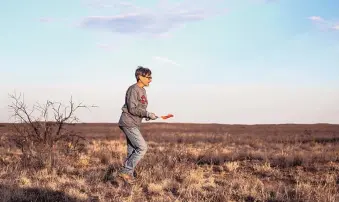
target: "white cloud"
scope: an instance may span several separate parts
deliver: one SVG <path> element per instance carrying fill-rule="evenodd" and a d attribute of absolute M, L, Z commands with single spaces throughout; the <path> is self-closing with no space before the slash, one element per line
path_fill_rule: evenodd
<path fill-rule="evenodd" d="M 333 27 L 334 30 L 338 30 L 339 32 L 339 24 L 335 25 Z"/>
<path fill-rule="evenodd" d="M 235 1 L 211 0 L 212 1 L 198 0 L 183 0 L 179 2 L 170 2 L 166 0 L 160 0 L 155 4 L 147 7 L 143 7 L 129 1 L 109 0 L 84 0 L 83 4 L 91 8 L 102 10 L 106 13 L 113 13 L 110 15 L 91 15 L 84 17 L 79 21 L 71 25 L 89 29 L 109 31 L 110 32 L 124 34 L 145 34 L 163 38 L 170 36 L 170 32 L 176 29 L 182 28 L 186 24 L 200 21 L 208 19 L 212 17 L 227 14 L 230 9 L 247 5 L 252 2 L 261 3 L 269 3 L 277 1 L 275 0 L 257 0 Z M 52 18 L 42 18 L 41 22 L 51 22 Z"/>
<path fill-rule="evenodd" d="M 320 29 L 327 30 L 331 30 L 338 31 L 339 29 L 339 22 L 333 20 L 329 20 L 322 18 L 324 17 L 316 16 L 311 16 L 309 17 L 308 18 L 308 19 L 315 23 Z"/>
<path fill-rule="evenodd" d="M 117 46 L 116 48 L 114 45 L 106 43 L 97 43 L 96 46 L 101 49 L 106 51 L 110 51 L 117 50 Z"/>
<path fill-rule="evenodd" d="M 45 23 L 50 23 L 55 21 L 55 19 L 51 18 L 40 18 L 39 21 Z"/>
<path fill-rule="evenodd" d="M 174 61 L 164 57 L 154 56 L 153 55 L 153 59 L 166 63 L 168 63 L 176 66 L 180 66 L 180 64 L 178 64 L 178 63 Z"/>
<path fill-rule="evenodd" d="M 309 19 L 313 21 L 323 21 L 323 18 L 322 18 L 318 16 L 310 16 Z"/>
<path fill-rule="evenodd" d="M 226 13 L 224 8 L 217 5 L 218 0 L 214 0 L 208 4 L 199 5 L 199 2 L 186 1 L 182 3 L 173 4 L 165 3 L 161 3 L 153 8 L 141 8 L 130 3 L 120 4 L 114 4 L 115 6 L 128 5 L 129 10 L 117 15 L 107 16 L 89 16 L 83 19 L 81 25 L 86 28 L 102 30 L 107 30 L 114 32 L 128 34 L 138 34 L 142 33 L 151 34 L 163 34 L 179 27 L 184 24 L 203 20 L 213 16 Z"/>
<path fill-rule="evenodd" d="M 137 6 L 134 4 L 133 3 L 113 0 L 89 0 L 84 4 L 91 8 L 100 9 L 117 9 L 125 11 L 128 10 L 135 10 L 139 9 L 141 10 L 142 8 Z"/>

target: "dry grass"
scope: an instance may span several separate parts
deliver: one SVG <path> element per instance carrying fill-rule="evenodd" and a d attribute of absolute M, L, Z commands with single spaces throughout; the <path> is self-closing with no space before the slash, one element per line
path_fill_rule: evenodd
<path fill-rule="evenodd" d="M 244 126 L 202 125 L 148 124 L 144 125 L 142 130 L 149 145 L 149 149 L 146 155 L 137 168 L 137 183 L 133 186 L 102 182 L 102 177 L 105 170 L 110 164 L 114 171 L 119 168 L 126 155 L 125 139 L 115 125 L 88 125 L 69 126 L 83 132 L 89 141 L 85 151 L 77 156 L 73 157 L 58 156 L 58 166 L 52 173 L 45 169 L 38 170 L 20 163 L 20 152 L 11 145 L 7 143 L 5 125 L 1 126 L 0 159 L 0 198 L 5 201 L 106 201 L 242 201 L 339 201 L 339 126 L 333 125 L 290 125 Z"/>

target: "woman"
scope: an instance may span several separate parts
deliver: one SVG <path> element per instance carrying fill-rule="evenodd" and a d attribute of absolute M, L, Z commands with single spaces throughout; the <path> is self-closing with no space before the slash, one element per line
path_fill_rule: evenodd
<path fill-rule="evenodd" d="M 147 144 L 140 131 L 140 126 L 144 117 L 147 120 L 155 120 L 159 117 L 152 113 L 147 111 L 148 102 L 147 97 L 146 91 L 144 87 L 148 87 L 152 79 L 152 73 L 150 69 L 140 66 L 136 69 L 135 74 L 136 82 L 127 89 L 125 96 L 125 102 L 122 108 L 122 111 L 119 122 L 119 127 L 125 135 L 127 142 L 127 157 L 122 167 L 117 176 L 121 177 L 123 179 L 127 182 L 132 184 L 134 181 L 134 176 L 133 174 L 136 167 L 147 151 Z M 109 173 L 106 173 L 105 180 L 107 180 Z"/>

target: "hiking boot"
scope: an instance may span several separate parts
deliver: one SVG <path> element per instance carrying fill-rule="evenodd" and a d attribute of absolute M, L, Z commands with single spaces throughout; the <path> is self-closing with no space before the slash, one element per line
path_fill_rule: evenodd
<path fill-rule="evenodd" d="M 133 175 L 134 179 L 137 178 L 138 178 L 138 173 L 135 171 L 134 170 Z"/>
<path fill-rule="evenodd" d="M 122 178 L 124 181 L 130 184 L 134 184 L 135 182 L 134 178 L 132 178 L 134 177 L 126 173 L 120 173 L 116 176 Z"/>

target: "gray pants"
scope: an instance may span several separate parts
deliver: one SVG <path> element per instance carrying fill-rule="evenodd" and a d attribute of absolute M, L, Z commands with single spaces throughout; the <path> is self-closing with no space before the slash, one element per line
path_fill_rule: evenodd
<path fill-rule="evenodd" d="M 147 144 L 140 131 L 139 128 L 135 127 L 120 127 L 120 128 L 124 133 L 126 137 L 127 143 L 127 157 L 121 170 L 121 172 L 126 173 L 127 173 L 133 176 L 134 171 L 136 167 L 139 162 L 143 157 L 147 151 L 148 147 Z"/>

